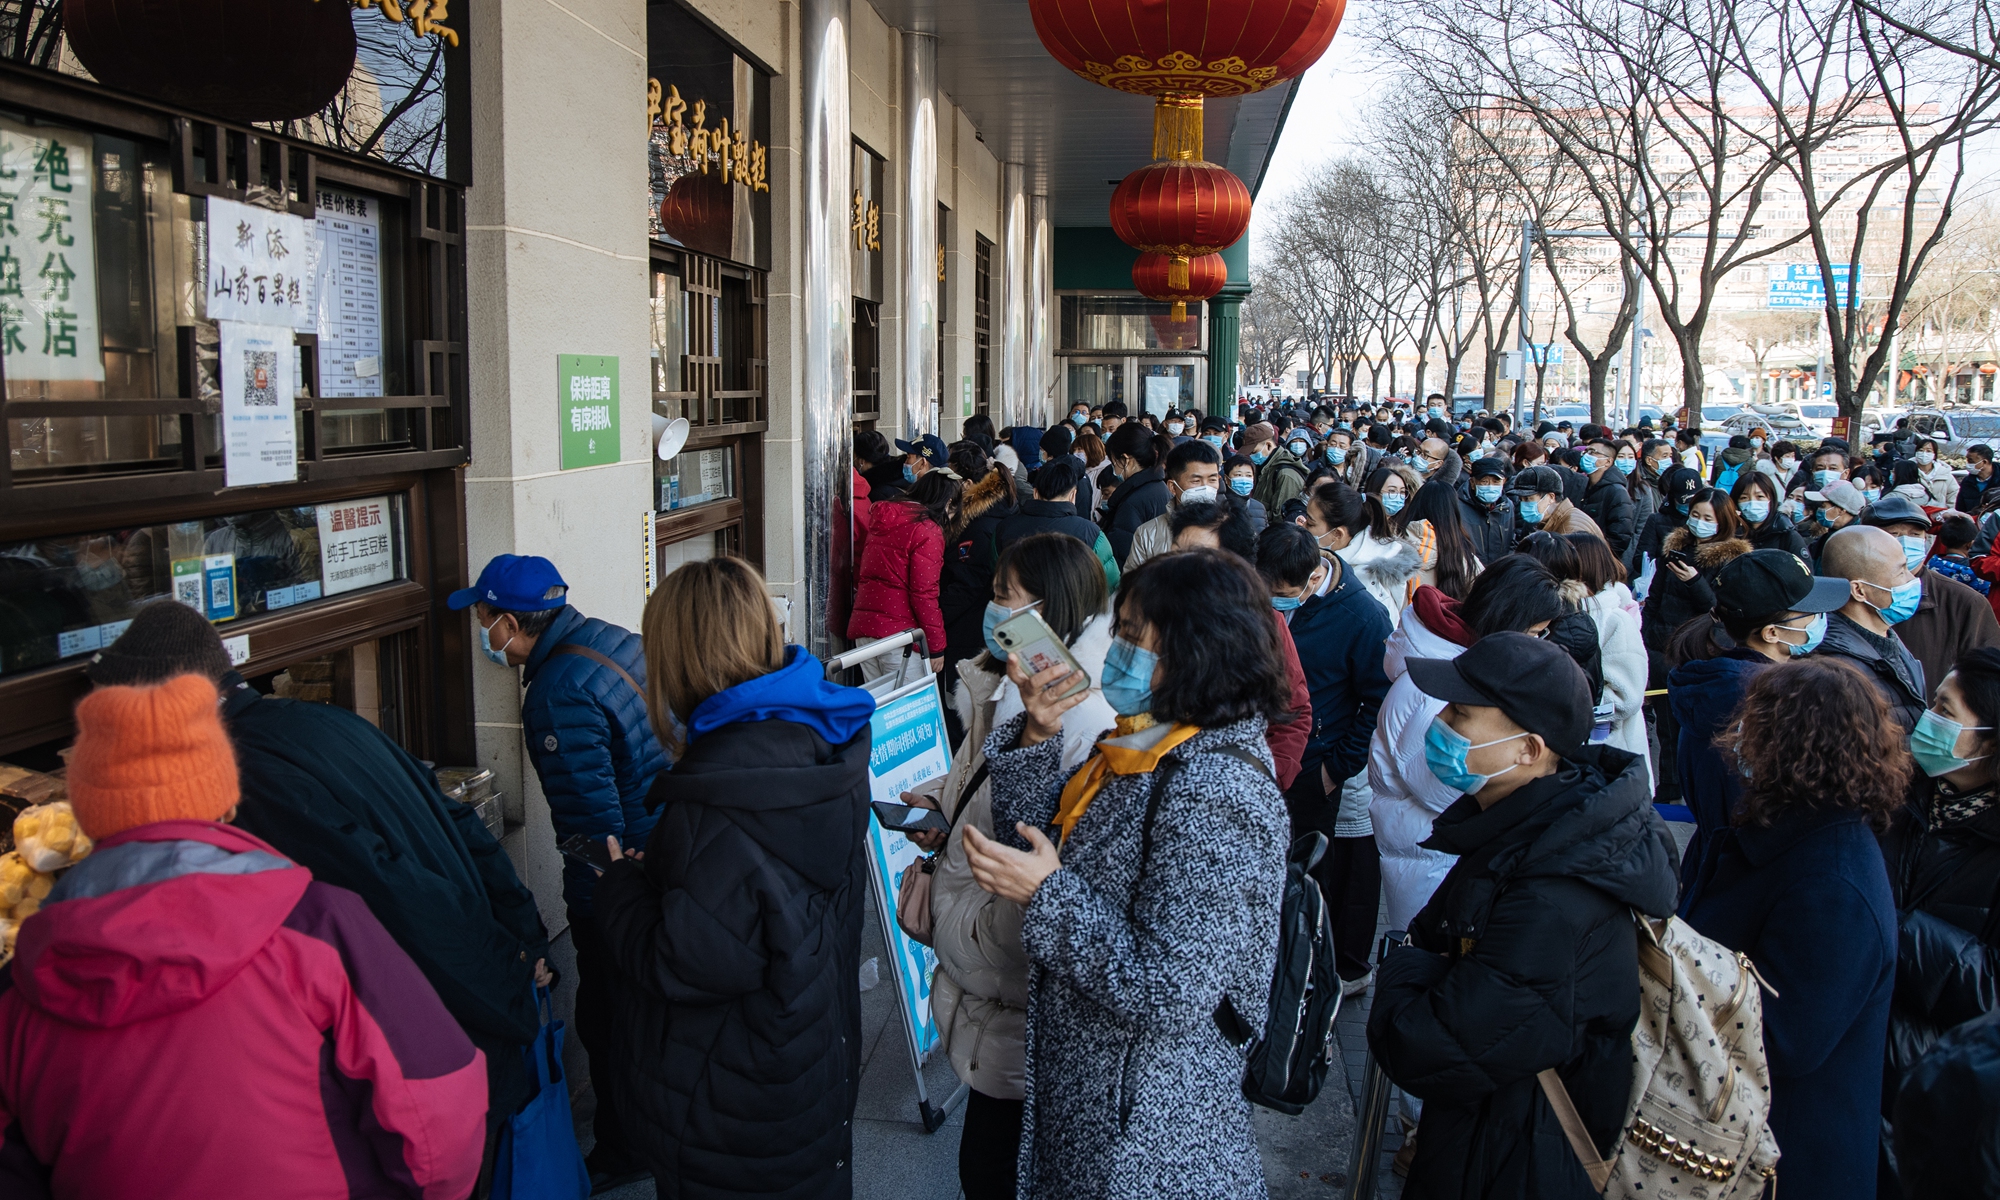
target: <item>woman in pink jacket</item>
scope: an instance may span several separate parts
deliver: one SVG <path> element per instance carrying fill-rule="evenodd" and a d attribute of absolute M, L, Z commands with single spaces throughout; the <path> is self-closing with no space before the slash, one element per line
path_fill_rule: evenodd
<path fill-rule="evenodd" d="M 329 1200 L 364 1197 L 460 1200 L 471 1193 L 481 1162 L 487 1083 L 484 1062 L 417 968 L 353 892 L 320 883 L 258 839 L 224 824 L 238 802 L 237 770 L 209 680 L 188 674 L 151 687 L 102 687 L 80 702 L 68 784 L 78 823 L 98 843 L 90 856 L 66 872 L 19 930 L 10 988 L 0 1004 L 0 1195 L 105 1200 L 198 1200 L 226 1196 Z"/>
<path fill-rule="evenodd" d="M 924 473 L 905 495 L 873 505 L 866 547 L 857 572 L 855 599 L 846 634 L 859 645 L 915 628 L 923 629 L 930 657 L 929 671 L 941 671 L 947 638 L 938 599 L 945 541 L 958 531 L 963 480 L 947 468 L 934 468 Z M 864 677 L 873 678 L 894 669 L 894 657 L 886 656 L 863 664 Z"/>

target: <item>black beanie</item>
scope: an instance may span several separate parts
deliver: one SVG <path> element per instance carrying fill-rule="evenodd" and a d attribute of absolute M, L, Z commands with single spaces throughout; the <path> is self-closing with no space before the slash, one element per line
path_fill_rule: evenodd
<path fill-rule="evenodd" d="M 161 599 L 145 605 L 111 646 L 93 658 L 86 672 L 93 685 L 153 685 L 180 674 L 197 674 L 217 682 L 234 667 L 214 627 L 199 613 L 175 600 Z"/>

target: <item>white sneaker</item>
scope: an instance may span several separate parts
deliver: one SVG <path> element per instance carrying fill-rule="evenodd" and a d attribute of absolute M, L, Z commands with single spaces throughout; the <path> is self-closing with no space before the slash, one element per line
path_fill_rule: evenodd
<path fill-rule="evenodd" d="M 1371 984 L 1375 972 L 1371 969 L 1367 974 L 1352 980 L 1341 980 L 1340 992 L 1343 998 L 1350 998 L 1365 993 Z"/>

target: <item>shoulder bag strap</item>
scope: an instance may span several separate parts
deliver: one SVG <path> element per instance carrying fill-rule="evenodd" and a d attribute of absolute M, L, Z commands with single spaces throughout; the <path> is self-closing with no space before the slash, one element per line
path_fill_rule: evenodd
<path fill-rule="evenodd" d="M 959 817 L 968 805 L 971 798 L 989 776 L 989 761 L 983 758 L 968 779 L 966 785 L 961 789 L 953 812 L 948 818 L 946 834 L 948 838 Z"/>
<path fill-rule="evenodd" d="M 553 650 L 551 655 L 572 655 L 586 658 L 612 670 L 644 701 L 645 693 L 630 674 L 609 657 L 593 649 L 571 643 L 564 643 Z"/>
<path fill-rule="evenodd" d="M 1599 1154 L 1558 1072 L 1553 1067 L 1538 1072 L 1537 1079 L 1573 1151 L 1589 1177 L 1595 1191 L 1601 1195 L 1605 1190 L 1613 1168 Z"/>

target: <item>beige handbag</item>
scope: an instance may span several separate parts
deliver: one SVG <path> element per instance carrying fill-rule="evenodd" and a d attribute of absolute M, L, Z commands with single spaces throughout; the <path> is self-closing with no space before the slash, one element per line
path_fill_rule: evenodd
<path fill-rule="evenodd" d="M 932 944 L 931 892 L 933 873 L 941 856 L 949 850 L 949 840 L 958 818 L 987 777 L 989 765 L 983 760 L 960 793 L 946 829 L 946 844 L 936 853 L 923 858 L 904 871 L 899 884 L 896 911 L 898 925 L 906 935 L 916 942 L 928 946 Z"/>

